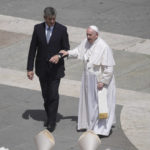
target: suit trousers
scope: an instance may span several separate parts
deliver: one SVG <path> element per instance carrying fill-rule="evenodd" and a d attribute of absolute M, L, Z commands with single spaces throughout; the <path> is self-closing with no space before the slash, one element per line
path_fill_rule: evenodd
<path fill-rule="evenodd" d="M 58 108 L 59 102 L 59 92 L 58 94 L 59 89 L 60 79 L 59 79 L 52 77 L 50 73 L 48 72 L 46 72 L 44 76 L 40 77 L 39 78 L 40 84 L 41 86 L 42 96 L 44 100 L 44 107 L 47 115 L 48 123 L 51 124 L 55 124 L 56 122 Z"/>

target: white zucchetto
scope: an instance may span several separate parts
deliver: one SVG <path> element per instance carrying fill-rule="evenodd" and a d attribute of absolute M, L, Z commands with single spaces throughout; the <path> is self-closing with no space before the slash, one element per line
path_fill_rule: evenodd
<path fill-rule="evenodd" d="M 97 32 L 98 34 L 99 32 L 99 30 L 97 26 L 93 25 L 89 26 L 89 28 L 90 28 Z"/>

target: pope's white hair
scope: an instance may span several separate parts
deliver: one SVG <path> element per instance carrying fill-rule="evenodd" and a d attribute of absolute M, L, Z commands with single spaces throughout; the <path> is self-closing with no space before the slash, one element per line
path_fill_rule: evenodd
<path fill-rule="evenodd" d="M 91 25 L 87 28 L 90 28 L 95 31 L 95 32 L 99 34 L 99 30 L 97 26 L 93 25 Z"/>

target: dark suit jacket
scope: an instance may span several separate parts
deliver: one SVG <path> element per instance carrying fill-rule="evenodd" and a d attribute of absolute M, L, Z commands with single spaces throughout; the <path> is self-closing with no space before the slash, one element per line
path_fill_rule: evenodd
<path fill-rule="evenodd" d="M 45 22 L 43 22 L 43 23 L 35 25 L 33 33 L 29 51 L 27 65 L 27 69 L 28 71 L 32 71 L 34 67 L 34 60 L 36 57 L 35 64 L 35 71 L 37 75 L 38 76 L 42 76 L 45 72 L 47 69 L 48 60 L 53 56 L 57 54 L 61 49 L 66 50 L 70 49 L 67 31 L 67 28 L 64 26 L 56 22 L 54 26 L 53 31 L 49 42 L 48 45 L 46 41 L 45 28 Z M 64 61 L 62 57 L 57 64 L 48 64 L 52 67 L 49 68 L 50 73 L 54 76 L 58 78 L 60 78 L 64 76 L 64 69 L 65 71 L 64 65 Z"/>

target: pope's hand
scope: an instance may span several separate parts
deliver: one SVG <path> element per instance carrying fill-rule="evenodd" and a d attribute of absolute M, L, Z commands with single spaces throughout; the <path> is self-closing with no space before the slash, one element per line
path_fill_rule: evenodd
<path fill-rule="evenodd" d="M 102 90 L 103 86 L 104 88 L 104 83 L 100 82 L 98 82 L 97 86 L 98 90 Z"/>
<path fill-rule="evenodd" d="M 63 54 L 63 57 L 68 55 L 68 52 L 64 50 L 62 50 L 58 52 Z"/>

